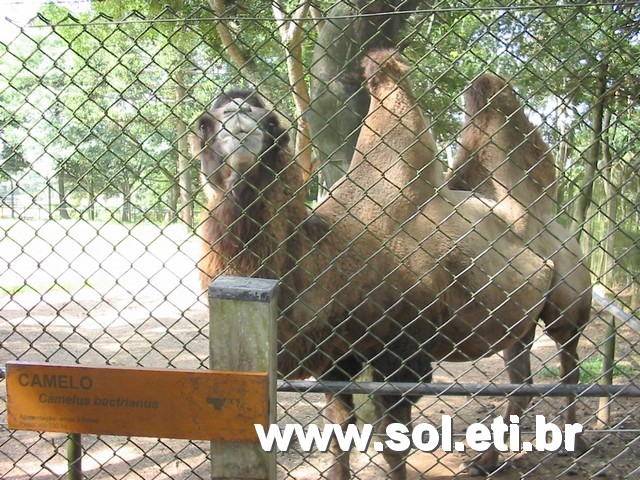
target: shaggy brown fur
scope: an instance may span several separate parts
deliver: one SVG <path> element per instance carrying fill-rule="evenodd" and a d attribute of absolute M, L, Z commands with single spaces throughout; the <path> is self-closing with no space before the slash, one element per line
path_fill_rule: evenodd
<path fill-rule="evenodd" d="M 306 210 L 299 196 L 301 177 L 281 142 L 273 143 L 273 116 L 261 108 L 223 99 L 203 120 L 198 151 L 202 160 L 205 184 L 211 199 L 201 232 L 203 239 L 203 288 L 212 277 L 225 273 L 276 278 L 281 280 L 278 370 L 288 378 L 312 375 L 329 380 L 353 379 L 366 363 L 374 366 L 374 380 L 403 381 L 430 381 L 431 358 L 457 361 L 474 359 L 527 342 L 545 305 L 553 277 L 553 262 L 538 255 L 513 232 L 508 221 L 487 202 L 443 186 L 442 171 L 434 157 L 435 145 L 423 114 L 417 105 L 406 76 L 408 68 L 393 51 L 373 52 L 364 65 L 372 101 L 348 175 L 336 184 L 325 201 L 313 213 Z M 410 423 L 411 398 L 382 397 L 378 400 L 382 419 L 377 426 L 382 432 L 390 422 Z M 327 419 L 344 426 L 355 421 L 351 395 L 328 395 Z M 334 441 L 330 447 L 337 460 L 326 476 L 332 479 L 349 479 L 349 457 Z M 384 451 L 392 479 L 406 479 L 405 453 Z M 231 141 L 224 129 L 232 129 L 241 141 Z M 260 154 L 254 151 L 257 139 L 264 141 Z M 252 127 L 232 127 L 243 121 Z"/>
<path fill-rule="evenodd" d="M 329 229 L 319 220 L 311 217 L 301 197 L 302 173 L 288 151 L 288 138 L 284 137 L 277 116 L 272 113 L 257 127 L 269 133 L 260 155 L 244 172 L 233 166 L 235 152 L 221 154 L 216 144 L 218 134 L 223 128 L 220 110 L 224 108 L 230 98 L 248 99 L 254 95 L 250 92 L 240 91 L 223 95 L 214 102 L 212 113 L 204 115 L 199 121 L 199 136 L 192 139 L 192 149 L 201 159 L 204 185 L 209 197 L 208 209 L 203 218 L 199 231 L 202 240 L 202 257 L 198 264 L 203 288 L 207 288 L 212 279 L 220 275 L 254 276 L 264 278 L 286 279 L 295 285 L 284 284 L 279 297 L 282 312 L 295 301 L 295 293 L 311 287 L 313 268 L 308 272 L 296 268 L 296 262 L 310 249 L 310 245 L 323 239 Z M 279 367 L 281 372 L 303 377 L 323 371 L 324 360 L 312 361 L 314 335 L 302 336 L 292 345 L 291 340 L 297 333 L 298 328 L 287 319 L 281 322 L 280 336 L 288 343 L 288 351 L 295 351 L 294 359 L 289 355 L 281 356 Z M 328 327 L 321 328 L 323 338 L 330 334 Z M 308 359 L 305 368 L 301 368 L 301 359 Z"/>
<path fill-rule="evenodd" d="M 556 183 L 556 170 L 549 147 L 527 118 L 513 90 L 499 77 L 486 74 L 478 78 L 465 93 L 466 124 L 459 140 L 462 149 L 455 161 L 453 175 L 449 184 L 453 188 L 472 190 L 481 196 L 497 202 L 497 208 L 505 212 L 513 223 L 513 229 L 540 255 L 554 262 L 554 279 L 545 307 L 541 313 L 547 332 L 557 343 L 560 351 L 561 375 L 563 383 L 577 383 L 579 377 L 577 347 L 581 331 L 590 318 L 591 298 L 591 284 L 589 271 L 578 243 L 554 218 Z M 530 344 L 520 344 L 506 354 L 511 381 L 531 381 Z M 522 397 L 512 403 L 505 416 L 521 413 L 530 400 Z M 573 397 L 568 397 L 565 418 L 566 423 L 576 423 L 576 410 Z M 484 466 L 492 467 L 497 459 L 497 452 L 490 451 L 484 455 Z M 577 453 L 585 452 L 588 446 L 580 436 L 577 445 Z"/>
<path fill-rule="evenodd" d="M 532 125 L 514 91 L 502 78 L 491 74 L 483 74 L 474 81 L 464 94 L 465 101 L 466 123 L 460 138 L 460 149 L 454 164 L 454 173 L 449 183 L 451 189 L 472 190 L 486 197 L 500 202 L 506 199 L 507 203 L 498 205 L 510 213 L 515 229 L 528 229 L 533 218 L 526 213 L 539 213 L 542 217 L 552 211 L 557 187 L 557 171 L 550 148 L 543 139 L 539 130 Z M 514 179 L 521 180 L 514 183 Z"/>
<path fill-rule="evenodd" d="M 278 365 L 279 374 L 287 378 L 314 376 L 328 380 L 348 380 L 354 378 L 366 364 L 374 366 L 376 380 L 407 381 L 430 381 L 431 371 L 429 351 L 418 348 L 435 334 L 434 326 L 427 322 L 415 322 L 420 316 L 418 296 L 411 293 L 412 278 L 397 269 L 397 260 L 350 210 L 354 202 L 327 202 L 315 212 L 308 212 L 300 198 L 301 180 L 299 169 L 281 141 L 274 149 L 273 134 L 266 134 L 262 152 L 249 163 L 247 152 L 238 145 L 225 153 L 224 126 L 237 132 L 237 136 L 248 138 L 248 131 L 272 132 L 278 125 L 272 113 L 259 113 L 259 107 L 245 108 L 241 116 L 242 106 L 226 108 L 231 101 L 223 97 L 199 123 L 199 136 L 191 143 L 202 161 L 203 181 L 211 201 L 200 230 L 203 241 L 203 257 L 199 264 L 202 274 L 202 284 L 205 289 L 211 278 L 224 274 L 280 278 L 278 337 L 279 344 Z M 345 425 L 354 419 L 352 397 L 327 395 L 327 417 Z M 337 459 L 327 478 L 349 479 L 349 455 L 332 444 L 331 449 Z M 396 397 L 381 397 L 381 429 L 396 418 Z M 252 126 L 234 129 L 233 115 Z M 403 478 L 404 467 L 400 466 L 390 478 Z M 255 143 L 255 137 L 246 141 Z"/>

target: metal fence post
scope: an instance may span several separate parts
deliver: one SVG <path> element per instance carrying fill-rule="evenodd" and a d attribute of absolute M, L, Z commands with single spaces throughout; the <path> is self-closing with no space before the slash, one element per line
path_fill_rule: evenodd
<path fill-rule="evenodd" d="M 82 447 L 82 434 L 69 434 L 67 438 L 67 447 L 68 469 L 68 480 L 83 480 L 82 459 L 83 452 Z"/>
<path fill-rule="evenodd" d="M 211 284 L 208 290 L 210 323 L 210 369 L 218 370 L 253 372 L 269 372 L 269 423 L 276 424 L 276 331 L 277 309 L 276 301 L 277 281 L 264 279 L 222 276 L 215 279 Z M 276 466 L 275 449 L 272 453 L 263 451 L 259 444 L 252 444 L 211 442 L 211 479 L 255 479 L 274 480 L 276 476 Z"/>
<path fill-rule="evenodd" d="M 612 385 L 614 374 L 615 361 L 616 339 L 617 330 L 616 327 L 616 320 L 613 314 L 608 312 L 604 312 L 602 317 L 605 322 L 605 336 L 602 344 L 603 348 L 602 353 L 602 374 L 599 383 L 606 385 Z M 596 428 L 605 428 L 610 424 L 611 408 L 611 397 L 600 397 L 597 415 Z"/>

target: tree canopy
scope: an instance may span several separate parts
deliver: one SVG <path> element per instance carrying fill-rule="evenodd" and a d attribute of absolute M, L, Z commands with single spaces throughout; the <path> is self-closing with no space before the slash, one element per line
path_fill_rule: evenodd
<path fill-rule="evenodd" d="M 188 152 L 186 138 L 196 117 L 205 110 L 217 93 L 231 85 L 254 86 L 291 121 L 292 128 L 300 133 L 295 147 L 301 160 L 312 166 L 304 117 L 307 109 L 313 53 L 321 29 L 331 20 L 332 1 L 241 2 L 178 0 L 163 3 L 126 0 L 115 2 L 93 2 L 88 10 L 72 11 L 61 5 L 45 4 L 32 22 L 20 30 L 19 35 L 0 46 L 0 178 L 4 205 L 19 187 L 52 217 L 129 221 L 148 220 L 161 223 L 178 219 L 192 226 L 203 201 L 199 192 L 197 165 Z M 511 81 L 555 152 L 560 173 L 558 210 L 562 223 L 585 232 L 582 240 L 594 253 L 591 264 L 602 264 L 607 253 L 621 261 L 616 280 L 625 287 L 638 265 L 640 166 L 639 141 L 640 48 L 638 34 L 640 7 L 631 3 L 585 5 L 572 2 L 493 2 L 479 0 L 464 2 L 418 2 L 416 10 L 396 13 L 409 16 L 398 43 L 415 67 L 410 74 L 422 106 L 430 112 L 443 161 L 454 152 L 463 117 L 461 94 L 472 79 L 486 70 L 495 72 Z M 616 237 L 612 252 L 606 252 L 607 212 L 613 212 Z M 362 11 L 367 2 L 353 2 L 354 12 Z"/>

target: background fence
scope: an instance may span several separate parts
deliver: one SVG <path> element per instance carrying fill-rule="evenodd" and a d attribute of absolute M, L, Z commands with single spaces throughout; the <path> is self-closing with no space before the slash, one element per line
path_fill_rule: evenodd
<path fill-rule="evenodd" d="M 38 6 L 30 2 L 8 1 L 0 30 L 0 364 L 10 360 L 174 368 L 206 368 L 208 364 L 208 330 L 206 302 L 198 283 L 199 238 L 196 232 L 206 202 L 198 181 L 198 163 L 189 152 L 187 139 L 195 121 L 220 91 L 232 86 L 253 86 L 290 121 L 298 161 L 310 172 L 308 202 L 311 207 L 344 172 L 364 113 L 359 64 L 360 53 L 379 41 L 400 45 L 411 66 L 410 77 L 420 104 L 431 114 L 440 162 L 449 166 L 459 148 L 457 140 L 464 121 L 462 93 L 477 75 L 491 70 L 509 80 L 555 155 L 559 175 L 556 219 L 578 236 L 597 292 L 614 303 L 622 314 L 614 318 L 597 301 L 580 345 L 581 383 L 602 381 L 604 344 L 614 332 L 615 358 L 611 373 L 615 384 L 637 383 L 640 364 L 638 324 L 621 320 L 635 317 L 640 303 L 639 265 L 640 125 L 640 9 L 636 2 L 393 2 L 274 2 L 176 1 L 163 8 L 137 2 L 95 2 L 78 0 Z M 583 477 L 638 478 L 640 411 L 636 399 L 612 397 L 609 425 L 596 428 L 597 398 L 578 398 L 578 420 L 593 429 L 586 435 L 592 449 L 579 459 L 539 453 L 514 458 L 516 469 L 499 474 L 559 479 L 569 473 Z M 208 443 L 87 435 L 84 467 L 87 478 L 209 478 Z M 7 479 L 62 477 L 66 473 L 65 435 L 14 431 L 0 425 L 0 474 Z M 414 407 L 413 420 L 437 423 L 438 414 L 454 415 L 458 434 L 470 422 L 487 420 L 501 413 L 503 397 L 426 397 Z M 485 384 L 508 382 L 501 359 L 494 357 L 472 362 L 437 364 L 433 381 Z M 322 395 L 283 393 L 279 397 L 279 418 L 284 422 L 322 422 Z M 320 478 L 330 460 L 320 453 L 306 454 L 295 449 L 278 457 L 281 477 Z M 411 454 L 409 475 L 452 476 L 463 456 L 439 452 Z M 534 381 L 550 384 L 558 379 L 557 350 L 541 329 L 533 346 Z M 380 478 L 384 471 L 381 454 L 356 457 L 353 475 L 360 479 Z M 556 420 L 563 409 L 560 398 L 536 397 L 523 423 L 530 426 L 534 413 Z M 4 381 L 0 381 L 0 419 L 6 418 Z"/>

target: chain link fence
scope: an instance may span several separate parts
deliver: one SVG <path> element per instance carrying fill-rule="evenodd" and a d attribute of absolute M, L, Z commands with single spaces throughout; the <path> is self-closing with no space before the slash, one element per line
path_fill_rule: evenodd
<path fill-rule="evenodd" d="M 402 381 L 489 386 L 528 380 L 548 385 L 570 375 L 555 343 L 577 350 L 581 384 L 637 385 L 640 368 L 638 309 L 640 302 L 639 266 L 640 118 L 640 9 L 636 2 L 430 2 L 389 0 L 321 2 L 171 2 L 163 7 L 132 2 L 75 1 L 38 4 L 6 1 L 0 53 L 0 360 L 195 369 L 208 367 L 208 311 L 199 276 L 208 256 L 200 250 L 209 207 L 215 209 L 217 196 L 201 186 L 200 159 L 211 145 L 206 141 L 191 151 L 188 138 L 204 131 L 198 120 L 221 92 L 236 88 L 256 88 L 268 109 L 278 111 L 302 179 L 294 194 L 345 237 L 344 250 L 321 250 L 328 233 L 320 227 L 303 255 L 287 236 L 273 239 L 288 268 L 276 270 L 277 253 L 259 257 L 254 274 L 284 278 L 289 271 L 306 276 L 307 287 L 286 289 L 284 300 L 338 326 L 324 341 L 302 323 L 282 343 L 300 334 L 314 348 L 291 354 L 303 366 L 316 354 L 334 363 L 324 380 Z M 605 398 L 580 396 L 572 407 L 556 396 L 541 394 L 523 409 L 521 425 L 528 440 L 537 414 L 560 424 L 573 413 L 585 427 L 586 452 L 578 458 L 543 452 L 505 452 L 497 478 L 638 478 L 640 411 L 636 400 L 621 393 Z M 207 442 L 84 435 L 83 471 L 86 478 L 210 478 Z M 0 475 L 5 479 L 60 478 L 67 474 L 66 435 L 7 430 L 5 381 L 0 380 Z M 407 82 L 430 123 L 436 150 L 432 161 L 413 109 L 391 112 L 416 138 L 404 144 L 403 131 L 391 128 L 372 146 L 357 142 L 361 126 L 369 121 L 360 138 L 375 138 L 372 118 L 401 104 L 371 98 L 370 89 L 384 74 L 361 69 L 365 53 L 382 46 L 400 48 L 409 71 L 389 80 L 405 93 Z M 444 414 L 454 418 L 454 439 L 459 440 L 467 425 L 501 416 L 508 402 L 504 396 L 446 394 L 412 397 L 411 421 L 439 426 Z M 499 306 L 479 300 L 493 282 L 465 292 L 433 281 L 436 269 L 467 286 L 467 272 L 507 284 L 500 276 L 510 268 L 529 282 L 551 264 L 556 279 L 523 296 L 514 285 L 502 286 Z M 342 395 L 326 410 L 322 393 L 281 392 L 278 397 L 279 422 L 310 424 L 334 420 Z M 277 458 L 280 478 L 329 478 L 332 455 L 295 446 Z M 407 478 L 454 478 L 468 455 L 438 450 L 407 455 Z M 470 249 L 484 245 L 476 257 L 451 263 L 451 251 L 434 254 L 453 215 L 468 226 L 456 239 L 472 238 Z M 351 457 L 351 478 L 388 478 L 384 454 L 371 450 Z M 516 323 L 505 327 L 493 321 L 514 301 L 524 317 L 542 316 L 534 339 Z M 433 205 L 447 190 L 452 213 L 434 221 L 431 237 L 411 229 L 413 216 L 434 215 Z M 417 178 L 439 170 L 447 183 L 415 190 L 415 179 L 402 184 L 394 172 L 417 160 Z M 396 307 L 402 303 L 422 325 L 409 320 L 389 342 L 369 312 L 397 323 Z M 487 237 L 484 219 L 469 213 L 470 205 L 483 205 L 487 216 L 510 220 L 499 238 Z M 355 397 L 355 413 L 363 423 L 373 423 L 375 391 Z M 595 299 L 571 330 L 548 318 L 568 318 L 592 292 Z M 395 370 L 385 372 L 369 349 L 393 351 Z M 382 150 L 390 164 L 349 170 L 350 160 L 379 158 Z M 569 285 L 569 302 L 551 301 L 551 315 L 537 303 Z M 501 350 L 517 335 L 519 349 L 474 360 L 471 351 Z M 432 303 L 425 304 L 414 292 L 433 280 Z M 465 349 L 467 357 L 435 352 L 448 342 Z M 531 348 L 531 372 L 513 367 Z M 517 240 L 531 258 L 523 260 L 509 250 Z M 411 271 L 421 254 L 429 258 L 429 270 Z M 359 245 L 371 238 L 377 252 L 366 257 Z M 584 264 L 588 270 L 588 286 L 573 281 Z M 351 340 L 352 335 L 373 336 L 374 348 Z M 290 221 L 287 228 L 300 231 L 315 221 Z M 537 232 L 522 233 L 518 228 L 530 217 Z M 351 246 L 362 257 L 349 274 Z M 264 224 L 283 216 L 274 203 Z M 497 329 L 506 331 L 499 339 L 477 342 Z M 554 156 L 551 178 L 538 175 Z M 264 187 L 265 191 L 287 176 L 281 171 Z M 461 320 L 474 301 L 472 309 L 473 325 Z M 482 85 L 506 79 L 496 91 Z M 318 374 L 313 368 L 287 380 Z M 256 243 L 244 242 L 245 249 L 258 253 Z M 413 362 L 416 351 L 430 354 Z M 405 218 L 397 202 L 412 212 Z M 221 224 L 230 236 L 234 224 Z M 378 100 L 382 107 L 366 116 Z M 365 220 L 363 212 L 379 211 Z M 427 366 L 433 353 L 433 374 Z"/>

